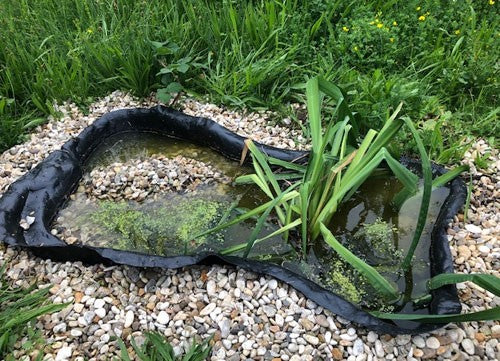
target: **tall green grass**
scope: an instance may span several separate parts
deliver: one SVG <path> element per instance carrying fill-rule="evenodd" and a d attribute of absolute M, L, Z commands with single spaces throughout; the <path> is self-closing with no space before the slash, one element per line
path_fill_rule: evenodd
<path fill-rule="evenodd" d="M 80 104 L 87 104 L 94 98 L 116 89 L 131 90 L 135 95 L 144 96 L 162 86 L 157 75 L 163 61 L 150 41 L 175 42 L 181 48 L 170 61 L 175 62 L 188 56 L 204 66 L 192 68 L 178 79 L 186 90 L 194 94 L 207 95 L 213 101 L 235 106 L 275 108 L 284 111 L 286 102 L 301 100 L 305 78 L 318 74 L 348 90 L 356 109 L 366 115 L 367 123 L 360 130 L 381 127 L 387 116 L 386 111 L 405 101 L 405 113 L 422 126 L 450 111 L 453 115 L 442 125 L 443 141 L 448 146 L 458 139 L 455 135 L 472 133 L 490 137 L 498 132 L 498 92 L 497 63 L 500 38 L 495 29 L 495 11 L 498 5 L 489 5 L 487 1 L 444 2 L 436 0 L 397 2 L 370 1 L 366 2 L 277 0 L 209 1 L 154 0 L 150 1 L 120 0 L 83 1 L 57 0 L 3 0 L 0 7 L 0 97 L 15 100 L 0 116 L 0 151 L 19 141 L 31 119 L 53 112 L 52 104 L 70 99 Z M 381 29 L 372 23 L 376 19 L 384 25 Z M 418 16 L 427 13 L 425 22 L 419 21 Z"/>

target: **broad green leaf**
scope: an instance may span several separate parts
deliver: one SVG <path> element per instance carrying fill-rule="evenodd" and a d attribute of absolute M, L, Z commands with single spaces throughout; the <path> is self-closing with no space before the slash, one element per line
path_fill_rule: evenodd
<path fill-rule="evenodd" d="M 404 187 L 409 189 L 410 192 L 416 193 L 418 186 L 418 176 L 416 175 L 403 165 L 395 159 L 394 159 L 390 153 L 386 148 L 382 148 L 383 153 L 384 155 L 384 159 L 390 168 L 393 173 L 404 186 Z"/>
<path fill-rule="evenodd" d="M 277 236 L 290 230 L 296 227 L 301 224 L 301 219 L 297 219 L 292 222 L 288 223 L 284 226 L 264 237 L 255 240 L 254 244 L 256 244 L 266 240 L 273 237 Z M 225 255 L 237 252 L 243 250 L 247 245 L 247 243 L 240 243 L 242 244 L 234 245 L 219 252 L 224 255 Z"/>
<path fill-rule="evenodd" d="M 123 341 L 122 339 L 118 338 L 116 340 L 120 349 L 120 356 L 121 360 L 126 361 L 131 361 L 130 356 L 128 353 L 126 346 Z"/>
<path fill-rule="evenodd" d="M 366 179 L 380 163 L 384 158 L 383 152 L 380 152 L 365 165 L 354 175 L 354 174 L 348 179 L 343 179 L 341 186 L 337 188 L 320 213 L 312 227 L 313 227 L 312 234 L 313 240 L 320 234 L 320 223 L 328 223 L 332 216 L 336 210 L 338 205 L 343 198 L 353 187 L 357 187 L 365 181 Z"/>
<path fill-rule="evenodd" d="M 463 165 L 453 168 L 454 169 L 448 171 L 442 175 L 436 178 L 432 181 L 432 185 L 435 189 L 436 188 L 443 186 L 449 182 L 450 181 L 454 179 L 462 173 L 469 170 L 469 166 L 467 165 Z"/>
<path fill-rule="evenodd" d="M 182 91 L 183 88 L 181 84 L 177 82 L 172 82 L 168 84 L 166 88 L 165 87 L 166 92 L 171 93 L 177 93 L 181 91 Z"/>
<path fill-rule="evenodd" d="M 262 213 L 258 219 L 256 224 L 250 236 L 247 241 L 245 251 L 243 257 L 247 258 L 252 249 L 254 245 L 258 235 L 259 235 L 264 224 L 268 217 L 269 217 L 270 213 L 279 201 L 279 198 L 275 198 L 270 206 Z"/>
<path fill-rule="evenodd" d="M 307 83 L 306 87 L 307 107 L 310 127 L 311 129 L 311 136 L 313 152 L 316 150 L 316 153 L 321 147 L 321 126 L 320 103 L 320 98 L 318 82 L 318 78 L 316 77 L 310 79 Z"/>
<path fill-rule="evenodd" d="M 398 114 L 402 107 L 402 103 L 400 103 L 396 110 L 386 122 L 383 127 L 379 132 L 377 136 L 373 141 L 364 159 L 360 164 L 365 164 L 371 159 L 379 152 L 382 147 L 386 147 L 392 141 L 394 137 L 403 125 L 403 121 L 396 119 L 397 114 Z"/>
<path fill-rule="evenodd" d="M 281 189 L 275 177 L 275 176 L 270 168 L 265 155 L 261 152 L 251 140 L 247 139 L 246 138 L 245 142 L 252 155 L 257 161 L 263 170 L 267 179 L 272 186 L 276 194 L 279 194 L 281 191 Z"/>
<path fill-rule="evenodd" d="M 364 156 L 369 147 L 377 133 L 374 129 L 370 129 L 367 133 L 359 147 L 357 151 L 356 150 L 356 155 L 352 161 L 349 168 L 346 172 L 346 177 L 349 170 L 350 169 L 355 169 L 357 165 Z"/>
<path fill-rule="evenodd" d="M 422 199 L 414 235 L 408 251 L 402 264 L 402 269 L 406 272 L 409 268 L 415 251 L 426 223 L 432 190 L 432 175 L 431 164 L 422 141 L 410 118 L 404 118 L 404 121 L 410 130 L 416 142 L 421 159 L 421 163 L 424 182 Z"/>
<path fill-rule="evenodd" d="M 266 210 L 269 206 L 269 205 L 273 204 L 273 201 L 269 201 L 247 212 L 236 218 L 221 225 L 219 225 L 209 230 L 203 232 L 195 236 L 194 239 L 198 238 L 211 233 L 216 232 L 248 219 L 260 214 Z M 286 202 L 298 196 L 300 194 L 296 191 L 291 190 L 299 185 L 293 185 L 283 192 L 284 193 L 280 203 Z"/>
<path fill-rule="evenodd" d="M 310 182 L 306 182 L 301 185 L 299 192 L 300 196 L 301 222 L 302 224 L 301 226 L 302 250 L 304 257 L 307 253 L 307 241 L 308 233 L 307 229 L 308 223 L 308 217 L 310 189 Z"/>
<path fill-rule="evenodd" d="M 340 150 L 340 145 L 341 147 L 343 137 L 345 133 L 345 129 L 347 125 L 349 119 L 346 119 L 339 123 L 340 124 L 333 141 L 330 153 L 330 155 L 340 158 L 339 154 Z"/>
<path fill-rule="evenodd" d="M 324 78 L 320 77 L 318 79 L 319 89 L 327 95 L 334 99 L 337 104 L 338 112 L 340 119 L 349 118 L 353 127 L 354 134 L 353 139 L 353 144 L 359 136 L 359 127 L 355 119 L 346 102 L 346 98 L 344 93 L 341 88 L 332 83 L 327 81 Z"/>
<path fill-rule="evenodd" d="M 306 166 L 292 162 L 289 162 L 285 161 L 272 157 L 268 157 L 267 160 L 270 164 L 276 165 L 290 170 L 294 170 L 298 172 L 305 172 L 306 168 Z"/>
<path fill-rule="evenodd" d="M 185 63 L 179 63 L 177 67 L 177 71 L 181 72 L 182 73 L 186 73 L 189 69 L 189 64 Z"/>

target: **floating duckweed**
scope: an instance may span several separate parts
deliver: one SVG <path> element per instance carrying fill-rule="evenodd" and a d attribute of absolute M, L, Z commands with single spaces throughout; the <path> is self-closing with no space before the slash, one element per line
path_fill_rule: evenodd
<path fill-rule="evenodd" d="M 389 257 L 392 259 L 399 259 L 401 252 L 396 249 L 393 243 L 393 235 L 398 232 L 397 228 L 392 226 L 378 217 L 373 223 L 368 224 L 364 223 L 362 228 L 355 233 L 354 237 L 359 241 L 366 243 L 367 247 L 377 257 L 383 259 Z"/>
<path fill-rule="evenodd" d="M 351 268 L 346 266 L 340 260 L 333 263 L 330 271 L 326 280 L 326 284 L 339 294 L 348 300 L 356 304 L 360 304 L 365 296 L 365 292 L 362 287 L 359 287 L 360 283 L 353 273 L 355 271 Z"/>
<path fill-rule="evenodd" d="M 224 202 L 190 197 L 180 197 L 174 202 L 170 202 L 167 206 L 150 209 L 138 209 L 128 202 L 118 202 L 104 201 L 99 203 L 98 210 L 90 216 L 92 222 L 110 232 L 117 233 L 119 237 L 116 241 L 118 248 L 127 249 L 131 246 L 138 251 L 145 250 L 158 254 L 166 254 L 166 250 L 179 249 L 188 250 L 208 241 L 206 237 L 201 237 L 195 240 L 192 238 L 197 234 L 214 226 L 222 216 L 222 210 L 228 205 Z M 214 239 L 220 239 L 220 235 Z"/>

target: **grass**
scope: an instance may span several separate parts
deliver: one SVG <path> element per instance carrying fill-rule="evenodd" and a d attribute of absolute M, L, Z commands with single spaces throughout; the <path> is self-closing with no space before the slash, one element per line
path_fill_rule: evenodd
<path fill-rule="evenodd" d="M 196 343 L 194 340 L 191 346 L 183 356 L 182 355 L 176 356 L 173 347 L 168 343 L 163 335 L 158 332 L 145 332 L 145 342 L 139 346 L 133 337 L 131 341 L 132 347 L 138 359 L 142 361 L 203 361 L 207 359 L 210 353 L 212 348 L 210 345 L 211 337 L 202 343 Z M 120 360 L 125 361 L 130 361 L 131 359 L 125 344 L 121 339 L 118 339 L 118 344 L 121 351 Z"/>
<path fill-rule="evenodd" d="M 497 4 L 491 5 L 487 0 L 447 2 L 432 0 L 400 2 L 385 2 L 373 0 L 368 2 L 271 0 L 233 2 L 229 0 L 184 2 L 179 0 L 152 1 L 114 0 L 93 1 L 43 0 L 32 2 L 25 0 L 5 0 L 0 3 L 0 97 L 7 103 L 0 113 L 0 152 L 23 140 L 24 135 L 44 117 L 53 112 L 53 103 L 70 99 L 83 106 L 115 89 L 129 90 L 137 96 L 145 96 L 161 88 L 165 100 L 165 90 L 183 89 L 188 92 L 229 106 L 276 109 L 285 114 L 290 113 L 287 103 L 301 101 L 306 78 L 319 74 L 346 89 L 351 102 L 367 121 L 359 129 L 363 134 L 370 128 L 380 129 L 390 110 L 394 110 L 401 101 L 405 101 L 404 114 L 416 120 L 427 149 L 432 148 L 432 158 L 449 163 L 461 155 L 460 138 L 469 134 L 493 138 L 498 132 L 498 77 L 499 35 L 494 25 Z M 177 44 L 178 50 L 167 52 L 159 44 Z M 408 143 L 403 149 L 409 152 L 416 151 L 415 143 Z M 399 137 L 402 144 L 411 138 L 406 132 Z M 158 74 L 162 69 L 171 69 L 171 74 Z M 440 153 L 453 147 L 456 152 Z"/>
<path fill-rule="evenodd" d="M 0 359 L 15 360 L 10 353 L 13 349 L 14 344 L 23 337 L 27 336 L 31 339 L 35 338 L 36 334 L 30 326 L 31 322 L 40 316 L 49 313 L 56 312 L 64 308 L 68 304 L 51 304 L 47 302 L 47 296 L 49 292 L 49 287 L 38 289 L 35 284 L 27 288 L 17 287 L 12 287 L 7 281 L 4 274 L 7 265 L 0 267 Z M 22 346 L 28 348 L 32 346 L 30 339 Z M 37 359 L 42 360 L 41 353 Z"/>

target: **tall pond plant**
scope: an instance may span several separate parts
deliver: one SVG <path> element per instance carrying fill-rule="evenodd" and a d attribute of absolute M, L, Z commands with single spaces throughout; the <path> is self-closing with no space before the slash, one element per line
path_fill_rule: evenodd
<path fill-rule="evenodd" d="M 217 231 L 252 217 L 258 217 L 255 229 L 246 242 L 224 250 L 223 255 L 243 251 L 246 258 L 255 244 L 280 234 L 288 241 L 300 256 L 305 260 L 310 246 L 320 238 L 341 258 L 366 278 L 386 304 L 393 304 L 401 300 L 408 301 L 408 297 L 375 269 L 339 242 L 327 227 L 341 203 L 353 195 L 359 187 L 385 163 L 403 185 L 403 189 L 394 197 L 394 203 L 399 206 L 408 198 L 421 191 L 422 197 L 414 235 L 401 265 L 401 272 L 409 272 L 415 252 L 426 223 L 432 189 L 444 185 L 467 168 L 459 167 L 433 180 L 430 161 L 420 137 L 411 120 L 406 117 L 398 117 L 402 104 L 398 106 L 379 132 L 370 128 L 362 138 L 358 131 L 359 114 L 354 113 L 347 104 L 345 94 L 339 87 L 319 77 L 314 77 L 307 82 L 306 90 L 308 116 L 312 147 L 307 164 L 288 162 L 273 158 L 264 153 L 250 140 L 246 140 L 242 160 L 250 150 L 255 173 L 242 176 L 236 179 L 237 183 L 254 183 L 269 197 L 269 201 L 242 215 L 203 234 Z M 415 140 L 421 158 L 423 187 L 419 189 L 419 177 L 392 156 L 387 148 L 404 125 L 408 128 Z M 500 282 L 498 278 L 490 275 L 465 275 L 443 274 L 429 280 L 428 292 L 445 284 L 467 281 L 472 281 L 499 296 L 500 292 Z M 456 321 L 465 315 L 405 315 L 376 312 L 377 317 L 414 319 L 439 322 Z M 262 238 L 257 238 L 263 225 L 272 213 L 278 221 L 281 228 Z M 500 318 L 500 308 L 467 315 L 470 319 L 483 319 Z M 322 103 L 326 96 L 335 106 L 333 113 L 327 118 L 321 116 Z M 290 240 L 290 232 L 294 228 L 300 236 L 300 242 Z M 277 168 L 286 172 L 272 171 Z"/>

